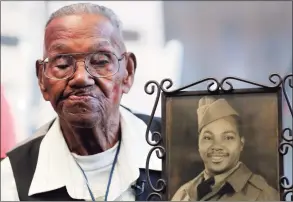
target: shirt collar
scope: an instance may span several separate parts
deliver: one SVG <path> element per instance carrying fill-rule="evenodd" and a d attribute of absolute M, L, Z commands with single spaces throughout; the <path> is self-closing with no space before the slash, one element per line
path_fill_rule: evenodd
<path fill-rule="evenodd" d="M 84 182 L 83 176 L 76 164 L 68 148 L 60 128 L 59 119 L 57 118 L 46 134 L 40 145 L 38 160 L 35 171 L 29 191 L 29 196 L 36 194 L 53 190 L 66 186 L 67 191 L 72 198 L 81 199 L 89 193 L 84 193 L 83 187 L 78 186 L 80 182 Z M 146 159 L 149 152 L 152 147 L 145 141 L 146 124 L 130 112 L 121 107 L 120 109 L 121 117 L 121 126 L 122 136 L 120 152 L 118 158 L 117 164 L 124 170 L 128 170 L 123 177 L 125 186 L 130 186 L 139 176 L 139 168 L 145 168 Z M 155 170 L 162 170 L 162 163 L 160 159 L 152 157 L 148 168 Z M 109 191 L 109 201 L 116 197 L 115 193 Z M 74 175 L 74 179 L 70 177 Z M 72 179 L 75 183 L 72 183 Z M 110 186 L 116 186 L 114 184 Z"/>

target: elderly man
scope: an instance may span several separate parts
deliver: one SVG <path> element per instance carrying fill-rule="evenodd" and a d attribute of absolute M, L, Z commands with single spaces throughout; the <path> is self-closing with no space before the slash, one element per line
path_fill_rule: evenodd
<path fill-rule="evenodd" d="M 264 178 L 251 172 L 244 164 L 239 161 L 240 155 L 243 149 L 245 140 L 239 133 L 238 113 L 223 99 L 216 100 L 210 97 L 203 97 L 199 102 L 199 107 L 197 111 L 198 117 L 199 143 L 199 152 L 205 166 L 205 170 L 192 180 L 181 186 L 172 199 L 174 201 L 182 201 L 197 200 L 201 201 L 212 200 L 214 201 L 219 200 L 224 201 L 228 200 L 243 201 L 267 201 L 271 200 L 276 201 L 280 200 L 278 192 L 267 184 Z"/>
<path fill-rule="evenodd" d="M 8 157 L 1 162 L 1 200 L 53 200 L 65 201 L 72 200 L 90 200 L 94 201 L 105 200 L 145 200 L 149 190 L 143 183 L 147 179 L 144 170 L 147 154 L 150 149 L 145 139 L 146 124 L 129 111 L 120 107 L 120 102 L 122 95 L 129 92 L 134 80 L 136 64 L 136 59 L 133 53 L 127 52 L 123 42 L 121 25 L 115 14 L 109 8 L 87 3 L 81 3 L 63 7 L 52 14 L 46 25 L 44 40 L 44 57 L 36 62 L 36 71 L 40 89 L 45 100 L 49 101 L 58 115 L 56 119 L 43 127 L 29 140 L 8 153 Z M 155 158 L 150 163 L 151 175 L 153 179 L 160 177 L 161 161 Z"/>

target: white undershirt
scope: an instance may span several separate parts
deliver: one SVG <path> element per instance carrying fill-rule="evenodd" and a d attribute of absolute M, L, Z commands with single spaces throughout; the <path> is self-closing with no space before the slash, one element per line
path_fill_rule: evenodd
<path fill-rule="evenodd" d="M 94 155 L 86 156 L 82 156 L 72 153 L 72 154 L 76 161 L 84 171 L 86 176 L 88 180 L 89 185 L 92 192 L 96 201 L 104 201 L 104 199 L 111 170 L 112 166 L 118 147 L 118 142 L 112 148 L 100 153 Z M 132 201 L 135 199 L 133 191 L 129 186 L 126 190 L 120 186 L 114 186 L 116 187 L 110 185 L 109 192 L 118 193 L 116 200 L 125 200 Z M 121 184 L 120 176 L 124 174 L 119 169 L 119 165 L 116 165 L 114 171 L 118 175 L 113 175 L 111 184 L 115 184 L 117 185 Z"/>

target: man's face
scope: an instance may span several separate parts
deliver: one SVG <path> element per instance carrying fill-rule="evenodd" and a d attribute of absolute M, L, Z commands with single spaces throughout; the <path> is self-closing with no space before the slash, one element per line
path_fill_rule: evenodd
<path fill-rule="evenodd" d="M 96 78 L 90 75 L 85 69 L 84 56 L 74 56 L 76 60 L 76 70 L 73 76 L 64 80 L 56 80 L 45 77 L 41 70 L 43 65 L 37 65 L 39 83 L 44 99 L 51 102 L 54 109 L 62 119 L 77 127 L 92 127 L 98 123 L 105 121 L 110 114 L 118 109 L 122 94 L 128 92 L 132 84 L 134 75 L 134 70 L 133 55 L 129 57 L 127 55 L 119 62 L 120 68 L 118 72 L 112 76 L 104 78 Z M 115 53 L 121 59 L 123 52 L 117 45 L 119 40 L 117 36 L 117 32 L 107 18 L 97 15 L 85 15 L 74 15 L 57 18 L 50 22 L 45 31 L 45 57 L 53 57 L 59 54 L 84 53 L 103 51 Z"/>
<path fill-rule="evenodd" d="M 213 175 L 220 174 L 227 171 L 235 166 L 239 160 L 241 152 L 243 149 L 244 143 L 244 139 L 239 137 L 239 133 L 235 119 L 230 116 L 230 117 L 223 118 L 215 121 L 205 126 L 201 131 L 199 137 L 199 152 L 205 166 L 205 168 L 209 173 Z"/>

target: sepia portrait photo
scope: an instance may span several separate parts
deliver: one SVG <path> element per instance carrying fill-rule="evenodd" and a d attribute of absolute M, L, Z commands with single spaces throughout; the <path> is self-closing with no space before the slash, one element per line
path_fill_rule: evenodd
<path fill-rule="evenodd" d="M 281 124 L 280 99 L 280 92 L 268 92 L 248 89 L 237 93 L 212 95 L 206 92 L 189 92 L 174 96 L 164 97 L 163 104 L 164 135 L 166 150 L 165 171 L 164 176 L 167 180 L 166 200 L 179 201 L 226 201 L 230 200 L 239 201 L 281 201 L 280 194 L 279 180 L 282 173 L 282 160 L 279 156 L 278 150 Z"/>

